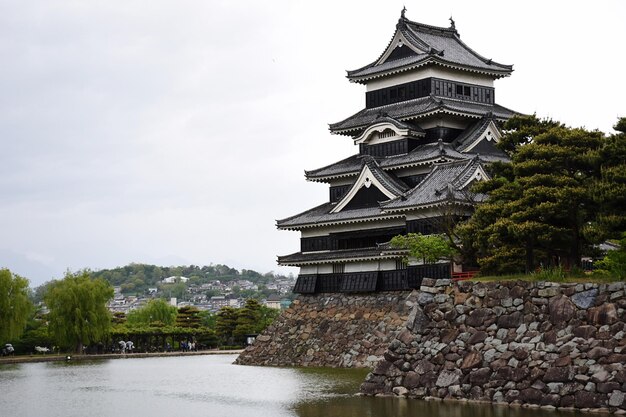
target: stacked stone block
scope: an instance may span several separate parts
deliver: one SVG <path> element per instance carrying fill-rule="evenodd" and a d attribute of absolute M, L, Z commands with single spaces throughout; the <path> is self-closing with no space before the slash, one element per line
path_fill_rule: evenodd
<path fill-rule="evenodd" d="M 394 395 L 418 398 L 454 399 L 553 408 L 603 409 L 625 414 L 626 372 L 626 300 L 623 283 L 599 284 L 565 284 L 517 281 L 493 283 L 462 282 L 454 284 L 447 280 L 425 279 L 405 326 L 391 342 L 382 360 L 368 376 L 360 391 L 366 395 Z"/>
<path fill-rule="evenodd" d="M 235 363 L 248 365 L 340 367 L 355 368 L 371 368 L 380 361 L 389 344 L 395 337 L 399 330 L 403 329 L 416 302 L 417 292 L 386 292 L 370 294 L 343 294 L 339 293 L 308 295 L 300 295 L 287 310 L 238 357 Z"/>

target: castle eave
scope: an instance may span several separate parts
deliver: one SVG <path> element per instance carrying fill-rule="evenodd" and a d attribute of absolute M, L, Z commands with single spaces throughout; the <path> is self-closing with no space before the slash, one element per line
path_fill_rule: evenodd
<path fill-rule="evenodd" d="M 349 263 L 369 261 L 374 261 L 386 259 L 399 259 L 406 255 L 406 250 L 387 250 L 379 248 L 344 250 L 334 251 L 312 252 L 299 252 L 283 256 L 278 256 L 277 263 L 282 266 L 296 266 L 315 265 L 333 263 Z"/>
<path fill-rule="evenodd" d="M 513 69 L 507 70 L 489 70 L 468 66 L 464 66 L 434 59 L 430 59 L 418 63 L 388 70 L 382 70 L 379 72 L 372 72 L 366 75 L 359 76 L 351 75 L 349 70 L 346 77 L 351 83 L 366 84 L 372 80 L 399 74 L 420 68 L 429 65 L 437 65 L 449 69 L 460 70 L 476 74 L 488 75 L 496 79 L 498 79 L 511 76 Z"/>

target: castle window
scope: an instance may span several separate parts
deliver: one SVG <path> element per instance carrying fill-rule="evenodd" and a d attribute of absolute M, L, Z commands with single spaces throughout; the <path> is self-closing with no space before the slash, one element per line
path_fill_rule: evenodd
<path fill-rule="evenodd" d="M 396 262 L 396 270 L 402 270 L 407 269 L 407 266 L 403 259 L 397 259 Z"/>
<path fill-rule="evenodd" d="M 471 88 L 468 86 L 464 86 L 463 88 L 463 92 L 465 96 L 470 96 L 471 94 Z"/>
<path fill-rule="evenodd" d="M 456 85 L 456 94 L 459 95 L 463 95 L 463 86 L 461 85 Z"/>
<path fill-rule="evenodd" d="M 336 274 L 343 274 L 345 270 L 345 264 L 341 263 L 334 263 L 333 266 L 333 273 Z"/>
<path fill-rule="evenodd" d="M 395 132 L 393 130 L 389 129 L 385 129 L 384 131 L 379 134 L 380 139 L 381 138 L 385 138 L 395 136 Z"/>

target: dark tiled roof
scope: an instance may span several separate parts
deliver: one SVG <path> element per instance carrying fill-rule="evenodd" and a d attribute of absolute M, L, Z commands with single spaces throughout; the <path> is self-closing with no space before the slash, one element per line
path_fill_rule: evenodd
<path fill-rule="evenodd" d="M 370 156 L 369 158 L 365 158 L 365 163 L 370 170 L 374 176 L 384 187 L 395 195 L 399 195 L 405 192 L 409 189 L 406 184 L 403 183 L 391 175 L 382 170 L 380 166 L 373 157 Z"/>
<path fill-rule="evenodd" d="M 424 130 L 420 127 L 414 124 L 406 122 L 403 122 L 391 117 L 383 112 L 379 112 L 376 118 L 372 124 L 389 123 L 400 129 L 407 129 L 419 134 L 425 134 Z"/>
<path fill-rule="evenodd" d="M 316 169 L 308 171 L 305 171 L 305 176 L 311 179 L 332 176 L 337 176 L 347 174 L 352 174 L 357 175 L 363 165 L 363 159 L 365 155 L 356 154 L 338 162 Z"/>
<path fill-rule="evenodd" d="M 438 162 L 442 160 L 461 160 L 471 158 L 473 155 L 462 154 L 456 150 L 452 144 L 444 142 L 422 144 L 406 154 L 375 158 L 380 167 L 386 170 L 434 162 Z M 306 177 L 312 180 L 337 176 L 357 175 L 363 164 L 363 160 L 368 156 L 362 155 L 355 155 L 338 162 L 316 170 L 306 171 Z"/>
<path fill-rule="evenodd" d="M 481 136 L 489 126 L 489 125 L 494 119 L 488 114 L 465 129 L 452 143 L 457 149 L 462 150 L 471 144 Z"/>
<path fill-rule="evenodd" d="M 381 204 L 384 211 L 416 207 L 420 207 L 445 203 L 450 202 L 469 203 L 468 198 L 467 190 L 460 189 L 482 163 L 477 157 L 470 160 L 453 162 L 435 165 L 429 174 L 414 188 L 403 196 Z M 473 195 L 473 202 L 480 201 L 485 197 L 482 195 Z"/>
<path fill-rule="evenodd" d="M 477 141 L 485 132 L 489 127 L 490 123 L 496 122 L 491 115 L 486 115 L 484 118 L 476 122 L 461 133 L 451 144 L 459 151 L 473 156 L 474 155 L 479 154 L 482 160 L 487 162 L 500 161 L 508 161 L 509 159 L 506 153 L 497 148 L 490 140 L 483 140 L 469 149 L 469 147 Z"/>
<path fill-rule="evenodd" d="M 479 155 L 480 159 L 487 162 L 500 161 L 511 161 L 507 154 L 498 148 L 489 140 L 483 139 L 475 146 L 471 149 L 471 153 L 475 155 Z"/>
<path fill-rule="evenodd" d="M 511 117 L 516 113 L 508 109 L 497 104 L 493 105 L 489 104 L 438 97 L 432 95 L 428 96 L 374 108 L 366 108 L 340 122 L 328 125 L 332 133 L 348 134 L 351 132 L 362 130 L 375 122 L 381 111 L 385 112 L 391 117 L 403 121 L 409 120 L 423 116 L 427 114 L 441 112 L 458 113 L 469 116 L 478 117 L 482 117 L 487 114 L 491 113 L 496 119 L 505 120 Z"/>
<path fill-rule="evenodd" d="M 283 256 L 278 256 L 278 264 L 296 266 L 309 263 L 311 264 L 330 261 L 345 260 L 347 261 L 352 260 L 374 259 L 382 257 L 399 258 L 407 251 L 388 248 L 365 248 L 363 249 L 339 250 L 331 251 L 311 252 L 305 253 L 299 252 Z"/>
<path fill-rule="evenodd" d="M 312 209 L 291 217 L 277 221 L 277 227 L 287 229 L 305 227 L 309 225 L 320 223 L 339 222 L 351 221 L 371 218 L 388 217 L 381 213 L 380 207 L 376 207 L 344 210 L 334 213 L 331 212 L 337 204 L 341 204 L 343 200 L 337 203 L 326 203 Z M 374 158 L 370 156 L 365 156 L 361 159 L 363 164 L 361 171 L 366 165 L 372 174 L 385 189 L 397 196 L 401 195 L 409 189 L 407 185 L 397 179 L 392 175 L 384 172 Z"/>
<path fill-rule="evenodd" d="M 363 82 L 369 79 L 389 73 L 397 72 L 428 64 L 437 64 L 456 67 L 478 72 L 488 73 L 498 77 L 510 75 L 513 70 L 512 65 L 499 64 L 478 54 L 461 41 L 460 36 L 454 27 L 444 28 L 421 24 L 401 17 L 396 27 L 396 31 L 385 51 L 396 46 L 391 44 L 398 31 L 402 34 L 407 41 L 416 49 L 423 52 L 404 57 L 400 59 L 388 60 L 377 65 L 377 63 L 384 54 L 375 61 L 359 69 L 347 72 L 349 79 L 358 82 Z"/>
<path fill-rule="evenodd" d="M 328 202 L 314 208 L 293 216 L 277 221 L 277 227 L 283 229 L 297 229 L 324 223 L 344 222 L 365 221 L 376 218 L 387 217 L 395 217 L 382 214 L 380 207 L 373 207 L 347 210 L 343 210 L 336 213 L 330 213 L 336 204 Z"/>
<path fill-rule="evenodd" d="M 387 158 L 380 162 L 380 166 L 384 168 L 388 168 L 392 169 L 396 167 L 403 167 L 408 165 L 439 161 L 443 158 L 457 160 L 466 159 L 466 156 L 456 151 L 452 145 L 442 141 L 437 141 L 439 142 L 425 144 L 420 146 L 405 154 Z"/>

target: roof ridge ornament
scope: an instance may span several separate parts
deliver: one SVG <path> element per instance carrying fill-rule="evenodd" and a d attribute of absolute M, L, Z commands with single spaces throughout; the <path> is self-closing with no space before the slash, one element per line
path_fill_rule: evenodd
<path fill-rule="evenodd" d="M 455 23 L 454 18 L 453 20 L 452 14 L 449 19 L 450 23 L 450 29 L 452 29 L 456 30 Z"/>
<path fill-rule="evenodd" d="M 401 29 L 406 27 L 406 21 L 408 20 L 405 16 L 406 10 L 407 10 L 405 6 L 403 6 L 403 8 L 401 11 L 401 15 L 396 26 L 397 29 Z"/>

